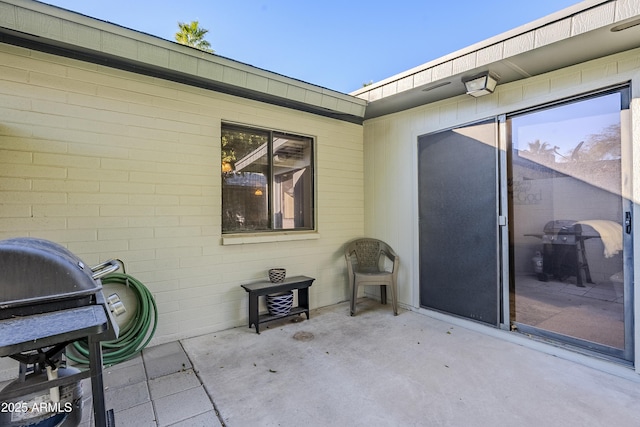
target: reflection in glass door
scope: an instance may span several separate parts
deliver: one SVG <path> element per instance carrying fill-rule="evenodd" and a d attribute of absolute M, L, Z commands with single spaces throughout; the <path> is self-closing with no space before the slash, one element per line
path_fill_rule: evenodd
<path fill-rule="evenodd" d="M 507 118 L 508 156 L 509 231 L 511 244 L 509 258 L 510 282 L 510 310 L 512 327 L 524 332 L 552 339 L 632 361 L 632 346 L 630 297 L 629 272 L 630 265 L 625 262 L 631 250 L 630 236 L 623 227 L 625 215 L 631 210 L 630 202 L 623 197 L 623 179 L 629 171 L 624 166 L 623 143 L 628 105 L 627 89 L 623 88 L 562 104 L 514 115 Z"/>

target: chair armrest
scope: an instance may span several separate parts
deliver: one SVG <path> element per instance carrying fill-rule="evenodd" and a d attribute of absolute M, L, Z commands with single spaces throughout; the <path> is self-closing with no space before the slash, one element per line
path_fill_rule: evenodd
<path fill-rule="evenodd" d="M 382 251 L 387 258 L 392 261 L 393 264 L 391 272 L 393 277 L 393 282 L 395 283 L 397 282 L 397 278 L 399 266 L 399 257 L 389 246 Z"/>
<path fill-rule="evenodd" d="M 391 248 L 387 248 L 383 250 L 382 249 L 382 253 L 390 260 L 394 263 L 394 266 L 399 261 L 399 257 Z"/>

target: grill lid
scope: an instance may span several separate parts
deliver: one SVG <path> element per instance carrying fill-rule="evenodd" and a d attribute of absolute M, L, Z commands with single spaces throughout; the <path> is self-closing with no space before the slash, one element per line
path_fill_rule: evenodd
<path fill-rule="evenodd" d="M 577 234 L 581 233 L 582 229 L 580 224 L 576 224 L 576 220 L 554 220 L 546 223 L 544 227 L 544 233 L 550 235 Z"/>
<path fill-rule="evenodd" d="M 101 281 L 93 279 L 91 268 L 87 266 L 76 256 L 61 245 L 43 239 L 31 238 L 15 238 L 0 241 L 0 311 L 20 307 L 70 300 L 82 300 L 75 305 L 85 305 L 90 296 L 102 289 Z M 55 306 L 44 311 L 51 311 Z"/>

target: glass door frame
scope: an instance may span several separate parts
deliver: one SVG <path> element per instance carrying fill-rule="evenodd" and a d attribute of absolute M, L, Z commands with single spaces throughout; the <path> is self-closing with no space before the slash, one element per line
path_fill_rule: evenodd
<path fill-rule="evenodd" d="M 501 297 L 502 313 L 500 325 L 501 329 L 512 330 L 517 328 L 519 332 L 533 335 L 543 339 L 549 339 L 562 346 L 566 345 L 573 350 L 584 351 L 632 364 L 634 360 L 634 323 L 633 244 L 633 230 L 627 231 L 623 225 L 623 251 L 624 293 L 623 303 L 624 321 L 624 348 L 620 349 L 598 344 L 591 344 L 583 340 L 517 323 L 512 318 L 511 287 L 514 283 L 510 263 L 512 241 L 509 223 L 511 219 L 508 186 L 509 156 L 511 143 L 507 120 L 510 117 L 533 111 L 547 109 L 562 105 L 612 93 L 619 92 L 622 98 L 621 115 L 621 165 L 622 171 L 621 188 L 622 210 L 623 214 L 628 212 L 633 219 L 632 182 L 630 175 L 632 169 L 631 146 L 631 117 L 629 108 L 631 89 L 630 84 L 627 83 L 545 104 L 498 116 L 498 158 L 499 199 L 500 203 L 499 214 L 501 257 Z"/>

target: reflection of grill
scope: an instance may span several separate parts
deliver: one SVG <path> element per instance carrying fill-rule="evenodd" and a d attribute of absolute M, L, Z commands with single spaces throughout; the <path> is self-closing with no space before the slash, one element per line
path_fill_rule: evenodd
<path fill-rule="evenodd" d="M 118 325 L 111 317 L 111 311 L 102 293 L 101 276 L 117 269 L 119 265 L 112 261 L 93 268 L 86 267 L 82 261 L 62 246 L 41 239 L 19 238 L 0 241 L 0 350 L 0 357 L 8 356 L 20 362 L 19 378 L 0 392 L 0 402 L 21 402 L 11 414 L 0 414 L 0 425 L 15 425 L 43 423 L 57 423 L 75 411 L 74 417 L 82 416 L 76 384 L 82 379 L 91 376 L 96 426 L 105 426 L 113 411 L 105 412 L 102 376 L 102 354 L 100 341 L 116 339 L 118 335 Z M 84 372 L 59 366 L 64 364 L 63 352 L 67 344 L 83 338 L 88 338 L 90 369 Z M 28 415 L 22 409 L 31 410 Z M 72 399 L 71 404 L 64 399 Z"/>
<path fill-rule="evenodd" d="M 555 220 L 547 223 L 544 228 L 542 236 L 543 250 L 543 272 L 538 275 L 539 279 L 543 281 L 547 281 L 551 275 L 558 280 L 563 280 L 570 276 L 575 276 L 577 280 L 577 286 L 583 287 L 582 271 L 583 269 L 587 283 L 592 283 L 585 250 L 584 241 L 588 238 L 597 236 L 584 236 L 582 233 L 582 226 L 571 220 Z"/>

